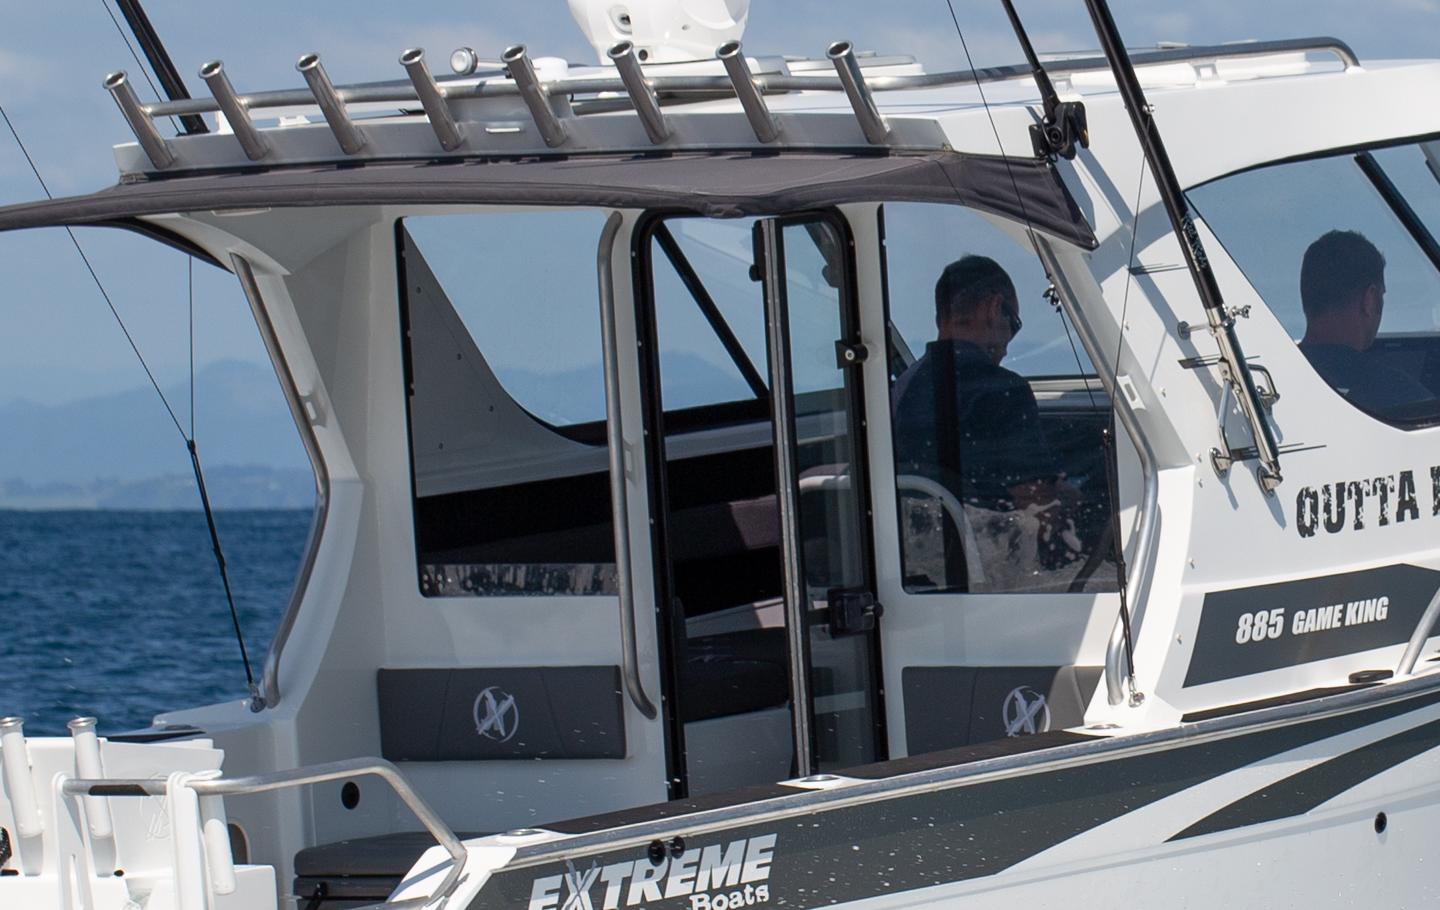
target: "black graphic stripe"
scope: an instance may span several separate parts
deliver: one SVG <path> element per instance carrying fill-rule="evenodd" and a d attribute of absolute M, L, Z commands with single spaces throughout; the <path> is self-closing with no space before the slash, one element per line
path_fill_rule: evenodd
<path fill-rule="evenodd" d="M 1440 702 L 1440 692 L 1430 691 L 1415 697 L 1343 714 L 1298 721 L 1285 726 L 1064 768 L 1040 768 L 1021 776 L 913 793 L 821 811 L 815 793 L 767 800 L 766 810 L 788 810 L 786 817 L 759 823 L 738 819 L 732 828 L 695 836 L 686 831 L 686 816 L 670 817 L 661 837 L 668 842 L 679 836 L 690 850 L 775 834 L 774 857 L 767 879 L 769 906 L 802 907 L 837 903 L 973 879 L 999 873 L 1052 847 L 1132 811 L 1268 757 Z M 556 861 L 496 873 L 470 906 L 472 910 L 527 908 L 536 878 L 566 874 L 567 861 Z M 695 910 L 687 895 L 630 903 L 624 888 L 616 907 L 604 907 L 604 891 L 597 886 L 593 898 L 594 910 Z M 570 858 L 576 869 L 634 861 L 648 862 L 645 848 L 609 849 L 597 845 L 594 853 Z M 627 812 L 627 821 L 635 823 L 645 810 Z M 1375 760 L 1393 764 L 1395 752 Z"/>
<path fill-rule="evenodd" d="M 1440 721 L 1435 721 L 1374 742 L 1321 763 L 1262 788 L 1206 817 L 1170 838 L 1173 841 L 1300 815 L 1324 803 L 1351 788 L 1399 763 L 1440 745 Z"/>

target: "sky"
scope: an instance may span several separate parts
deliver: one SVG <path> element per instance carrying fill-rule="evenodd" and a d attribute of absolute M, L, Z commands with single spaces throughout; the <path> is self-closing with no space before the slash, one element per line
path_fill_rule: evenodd
<path fill-rule="evenodd" d="M 329 0 L 221 4 L 191 0 L 147 0 L 145 8 L 194 94 L 204 91 L 195 72 L 204 61 L 221 58 L 239 91 L 302 87 L 293 62 L 304 52 L 317 51 L 336 83 L 399 78 L 398 54 L 409 46 L 426 47 L 433 65 L 442 66 L 452 48 L 466 44 L 489 58 L 511 43 L 526 43 L 534 54 L 590 62 L 594 56 L 561 0 L 395 4 Z M 144 99 L 150 92 L 109 14 L 114 0 L 0 0 L 0 102 L 56 196 L 102 189 L 116 180 L 110 145 L 132 138 L 100 81 L 109 70 L 128 69 Z M 63 231 L 0 234 L 0 401 L 18 398 L 48 404 L 146 384 L 145 376 Z M 1440 0 L 1267 0 L 1263 3 L 1112 0 L 1115 17 L 1130 46 L 1333 35 L 1348 41 L 1362 58 L 1440 55 Z M 844 38 L 878 52 L 914 54 L 932 70 L 964 67 L 965 59 L 945 0 L 862 3 L 843 0 L 753 0 L 744 44 L 752 54 L 822 54 L 828 42 Z M 120 232 L 93 230 L 77 232 L 111 298 L 162 384 L 184 381 L 190 359 L 186 257 Z M 194 268 L 195 360 L 199 366 L 229 358 L 263 364 L 265 355 L 232 275 L 199 264 Z M 1093 48 L 1096 44 L 1081 0 L 1018 0 L 1018 6 L 1041 53 Z M 1021 58 L 997 0 L 954 0 L 955 11 L 977 65 L 1014 62 Z M 13 138 L 0 126 L 0 205 L 32 200 L 42 193 Z"/>

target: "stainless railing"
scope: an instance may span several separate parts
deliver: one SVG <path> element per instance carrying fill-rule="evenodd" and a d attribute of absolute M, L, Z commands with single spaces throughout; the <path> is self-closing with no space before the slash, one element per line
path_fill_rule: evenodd
<path fill-rule="evenodd" d="M 1425 643 L 1433 631 L 1436 623 L 1440 618 L 1440 590 L 1437 591 L 1429 603 L 1409 641 L 1395 673 L 1396 677 L 1403 677 L 1412 673 Z"/>
<path fill-rule="evenodd" d="M 624 218 L 616 211 L 610 215 L 603 228 L 597 254 L 598 285 L 603 343 L 602 353 L 606 404 L 610 486 L 616 563 L 617 591 L 620 607 L 623 680 L 630 699 L 648 720 L 658 716 L 657 708 L 645 692 L 640 674 L 629 528 L 629 516 L 624 451 L 622 396 L 619 381 L 619 353 L 615 322 L 615 300 L 613 266 L 614 243 Z"/>
<path fill-rule="evenodd" d="M 331 479 L 303 397 L 282 348 L 249 261 L 237 254 L 231 254 L 231 263 L 253 315 L 310 463 L 315 481 L 316 503 L 301 564 L 292 591 L 290 601 L 275 633 L 265 661 L 258 698 L 252 701 L 252 709 L 257 710 L 275 706 L 280 702 L 279 663 L 281 655 L 295 624 L 316 563 L 320 543 L 328 520 L 331 495 Z"/>
<path fill-rule="evenodd" d="M 419 104 L 428 110 L 438 110 L 441 102 L 521 95 L 550 147 L 564 143 L 564 127 L 544 101 L 550 96 L 628 95 L 638 103 L 652 143 L 665 142 L 669 133 L 656 128 L 658 109 L 648 109 L 646 96 L 679 103 L 709 97 L 740 97 L 762 143 L 769 142 L 762 95 L 789 92 L 846 90 L 867 139 L 873 143 L 885 140 L 884 123 L 873 109 L 868 93 L 1032 78 L 1028 65 L 1011 65 L 927 74 L 862 77 L 845 41 L 830 45 L 837 73 L 828 75 L 750 74 L 739 80 L 734 70 L 745 65 L 739 42 L 729 42 L 716 52 L 731 71 L 728 75 L 659 76 L 644 78 L 645 89 L 636 84 L 635 75 L 574 78 L 538 82 L 521 45 L 509 49 L 505 70 L 483 74 L 495 78 L 456 77 L 436 81 L 437 94 L 429 94 L 421 49 L 411 49 L 401 58 L 409 79 L 333 87 L 324 77 L 317 54 L 305 54 L 297 65 L 311 88 L 261 92 L 223 98 L 195 98 L 141 104 L 121 71 L 109 75 L 105 82 L 155 168 L 162 170 L 175 164 L 174 152 L 153 126 L 156 118 L 226 111 L 227 115 L 271 108 L 320 106 L 346 155 L 355 155 L 364 148 L 364 136 L 347 117 L 347 104 Z M 1287 40 L 1159 49 L 1131 54 L 1135 66 L 1185 62 L 1202 62 L 1304 52 L 1333 54 L 1347 70 L 1360 64 L 1351 47 L 1336 38 L 1319 37 Z M 1110 66 L 1105 57 L 1091 56 L 1045 62 L 1044 67 L 1052 75 L 1101 70 Z M 235 133 L 251 156 L 258 151 L 246 123 Z M 437 132 L 441 145 L 463 138 L 441 124 Z M 219 60 L 202 67 L 202 76 L 223 71 Z"/>
<path fill-rule="evenodd" d="M 415 792 L 393 764 L 378 758 L 356 758 L 295 769 L 229 779 L 193 780 L 185 785 L 202 797 L 248 795 L 365 775 L 377 776 L 386 782 L 452 858 L 453 865 L 440 884 L 428 897 L 385 903 L 387 909 L 424 906 L 448 898 L 460 881 L 468 855 L 459 838 L 419 794 Z M 152 779 L 72 779 L 64 782 L 63 793 L 76 797 L 135 797 L 166 796 L 167 781 Z"/>

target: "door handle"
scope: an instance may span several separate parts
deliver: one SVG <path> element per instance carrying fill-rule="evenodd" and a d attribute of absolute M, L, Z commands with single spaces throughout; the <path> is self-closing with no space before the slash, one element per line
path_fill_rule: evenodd
<path fill-rule="evenodd" d="M 875 630 L 879 618 L 883 613 L 883 607 L 871 591 L 863 589 L 850 589 L 834 588 L 827 593 L 828 613 L 828 624 L 832 635 L 836 637 L 863 634 Z"/>

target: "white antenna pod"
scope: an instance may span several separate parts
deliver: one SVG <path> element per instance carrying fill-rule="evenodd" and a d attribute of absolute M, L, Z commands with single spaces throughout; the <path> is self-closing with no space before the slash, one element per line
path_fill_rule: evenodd
<path fill-rule="evenodd" d="M 716 46 L 742 38 L 751 0 L 567 0 L 573 16 L 594 48 L 601 64 L 612 65 L 606 50 L 621 42 L 633 42 L 637 59 L 643 63 L 670 63 L 714 59 Z"/>

